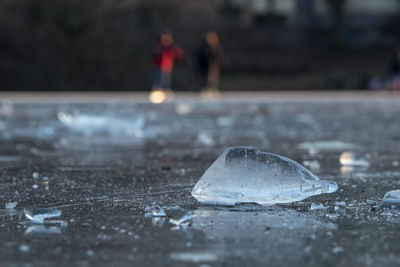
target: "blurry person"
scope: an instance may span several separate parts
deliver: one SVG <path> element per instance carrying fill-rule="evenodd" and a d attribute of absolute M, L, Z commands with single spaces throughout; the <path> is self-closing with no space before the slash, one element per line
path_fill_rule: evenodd
<path fill-rule="evenodd" d="M 396 47 L 391 61 L 389 65 L 389 67 L 386 73 L 381 77 L 377 76 L 372 78 L 369 83 L 369 89 L 374 90 L 389 90 L 400 91 L 400 42 Z"/>
<path fill-rule="evenodd" d="M 391 89 L 395 91 L 400 91 L 400 42 L 396 47 L 395 52 L 393 56 L 391 64 L 390 63 L 389 73 L 391 81 L 390 83 L 391 85 Z"/>
<path fill-rule="evenodd" d="M 171 77 L 173 69 L 174 60 L 181 60 L 184 54 L 181 48 L 174 44 L 172 35 L 166 32 L 162 33 L 159 39 L 156 43 L 153 48 L 152 55 L 153 79 L 153 88 L 170 89 L 171 87 Z"/>
<path fill-rule="evenodd" d="M 152 91 L 149 97 L 150 101 L 154 103 L 159 103 L 163 102 L 166 98 L 166 91 L 171 91 L 171 79 L 173 68 L 174 60 L 180 60 L 183 58 L 184 54 L 181 48 L 174 44 L 172 35 L 164 31 L 153 47 L 152 54 L 152 58 L 153 78 Z"/>
<path fill-rule="evenodd" d="M 399 76 L 400 74 L 400 44 L 398 44 L 395 50 L 395 52 L 392 59 L 389 70 L 389 74 L 393 76 Z"/>
<path fill-rule="evenodd" d="M 224 52 L 220 43 L 218 35 L 215 31 L 208 31 L 205 36 L 196 52 L 196 62 L 197 82 L 201 89 L 203 94 L 207 97 L 208 94 L 212 93 L 218 94 L 219 84 L 219 78 L 220 68 L 226 65 L 228 60 Z"/>

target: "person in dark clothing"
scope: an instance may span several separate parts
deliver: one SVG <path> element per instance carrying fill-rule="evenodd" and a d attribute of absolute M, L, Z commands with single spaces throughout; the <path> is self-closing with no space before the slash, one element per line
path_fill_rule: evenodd
<path fill-rule="evenodd" d="M 387 70 L 387 71 L 383 77 L 381 77 L 377 76 L 372 78 L 369 83 L 369 89 L 374 90 L 387 90 L 400 91 L 400 44 L 398 44 L 395 49 L 394 54 Z"/>
<path fill-rule="evenodd" d="M 400 91 L 400 44 L 398 44 L 395 50 L 395 52 L 393 56 L 392 61 L 390 65 L 389 74 L 391 76 L 390 89 L 396 91 Z"/>
<path fill-rule="evenodd" d="M 396 76 L 400 75 L 400 44 L 397 45 L 397 46 L 391 62 L 389 70 L 389 75 Z"/>
<path fill-rule="evenodd" d="M 216 32 L 210 30 L 206 35 L 196 52 L 196 63 L 197 83 L 201 90 L 218 90 L 219 84 L 219 78 L 220 68 L 227 64 L 227 58 L 225 55 Z"/>

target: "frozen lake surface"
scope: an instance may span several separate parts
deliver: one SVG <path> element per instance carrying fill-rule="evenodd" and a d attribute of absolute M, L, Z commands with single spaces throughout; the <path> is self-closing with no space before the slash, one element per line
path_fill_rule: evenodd
<path fill-rule="evenodd" d="M 0 249 L 1 266 L 52 266 L 56 265 L 81 266 L 252 266 L 256 265 L 287 266 L 396 266 L 400 260 L 400 211 L 395 208 L 378 208 L 385 193 L 400 188 L 400 101 L 364 99 L 358 101 L 332 101 L 321 103 L 314 101 L 285 101 L 229 103 L 196 101 L 155 105 L 143 103 L 27 104 L 0 103 Z M 201 205 L 190 193 L 195 184 L 215 159 L 231 146 L 248 146 L 290 158 L 305 166 L 322 180 L 335 181 L 339 188 L 335 193 L 312 196 L 299 202 L 263 207 L 251 204 L 229 207 Z M 59 217 L 37 223 L 26 218 L 24 207 L 51 208 Z M 350 154 L 363 159 L 363 164 L 340 164 L 340 157 L 345 152 L 347 163 Z M 154 216 L 163 212 L 167 216 Z"/>

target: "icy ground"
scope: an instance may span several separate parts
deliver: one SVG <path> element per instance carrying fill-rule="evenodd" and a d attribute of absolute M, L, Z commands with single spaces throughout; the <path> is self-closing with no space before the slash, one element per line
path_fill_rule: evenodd
<path fill-rule="evenodd" d="M 398 209 L 378 207 L 387 191 L 400 189 L 400 102 L 363 100 L 354 102 L 338 103 L 334 101 L 319 104 L 315 102 L 225 103 L 169 103 L 160 105 L 119 103 L 111 104 L 13 104 L 9 102 L 0 104 L 0 258 L 1 266 L 93 266 L 194 266 L 252 266 L 257 265 L 286 266 L 396 266 L 400 260 L 400 218 Z M 335 181 L 339 187 L 338 192 L 310 197 L 300 202 L 263 208 L 255 205 L 245 205 L 237 207 L 218 207 L 201 205 L 189 193 L 207 168 L 226 148 L 232 146 L 249 146 L 288 157 L 303 164 L 321 179 Z M 58 209 L 61 215 L 52 221 L 32 222 L 25 216 L 24 208 L 33 207 Z M 339 160 L 343 152 L 350 152 L 365 160 L 366 164 L 341 164 Z M 146 216 L 151 208 L 159 206 L 168 216 Z"/>

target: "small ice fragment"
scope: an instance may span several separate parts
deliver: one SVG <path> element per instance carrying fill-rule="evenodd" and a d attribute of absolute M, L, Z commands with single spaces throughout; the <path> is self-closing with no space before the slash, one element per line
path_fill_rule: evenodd
<path fill-rule="evenodd" d="M 37 179 L 39 177 L 39 173 L 37 172 L 33 172 L 32 174 L 32 178 Z"/>
<path fill-rule="evenodd" d="M 35 225 L 29 226 L 25 232 L 25 235 L 32 235 L 36 234 L 41 235 L 46 235 L 61 234 L 61 230 L 60 226 L 46 226 L 41 224 L 39 225 Z"/>
<path fill-rule="evenodd" d="M 145 216 L 148 217 L 166 217 L 166 213 L 165 212 L 161 207 L 157 206 L 154 206 L 150 207 L 146 207 L 146 212 Z"/>
<path fill-rule="evenodd" d="M 33 185 L 32 186 L 33 189 L 38 189 L 38 185 L 35 184 Z"/>
<path fill-rule="evenodd" d="M 342 211 L 347 207 L 345 202 L 341 201 L 343 202 L 335 202 L 334 211 L 339 212 L 337 211 Z"/>
<path fill-rule="evenodd" d="M 170 219 L 169 222 L 174 225 L 183 227 L 188 226 L 190 225 L 193 218 L 193 213 L 190 211 L 185 214 L 185 215 L 178 219 Z"/>
<path fill-rule="evenodd" d="M 358 156 L 353 152 L 343 152 L 340 156 L 339 160 L 342 165 L 345 166 L 356 166 L 365 167 L 369 166 L 369 162 L 363 158 L 359 156 Z"/>
<path fill-rule="evenodd" d="M 382 203 L 378 206 L 383 207 L 390 207 L 399 208 L 400 206 L 400 190 L 392 190 L 394 191 L 390 191 L 385 194 L 382 200 Z"/>
<path fill-rule="evenodd" d="M 335 206 L 342 207 L 344 208 L 347 207 L 346 203 L 343 201 L 339 202 L 335 202 Z"/>
<path fill-rule="evenodd" d="M 338 219 L 339 215 L 338 213 L 327 213 L 326 216 L 327 217 L 330 219 L 334 220 Z"/>
<path fill-rule="evenodd" d="M 192 190 L 192 196 L 196 198 L 200 203 L 206 204 L 232 206 L 238 203 L 257 203 L 261 205 L 272 205 L 278 203 L 288 203 L 302 200 L 310 196 L 335 192 L 338 188 L 336 183 L 332 181 L 321 180 L 295 161 L 278 155 L 262 152 L 256 149 L 247 147 L 234 147 L 226 150 L 209 168 L 203 175 Z"/>
<path fill-rule="evenodd" d="M 207 146 L 211 146 L 215 143 L 212 136 L 207 132 L 203 131 L 202 131 L 198 134 L 197 139 L 198 143 L 200 143 Z"/>
<path fill-rule="evenodd" d="M 320 203 L 316 203 L 312 202 L 310 209 L 311 211 L 318 210 L 323 210 L 326 208 Z"/>
<path fill-rule="evenodd" d="M 389 216 L 390 217 L 394 215 L 391 211 L 387 210 L 384 211 L 379 215 L 384 216 Z"/>
<path fill-rule="evenodd" d="M 378 204 L 378 201 L 374 201 L 374 200 L 367 199 L 366 202 L 367 204 L 374 205 Z"/>
<path fill-rule="evenodd" d="M 5 208 L 8 209 L 13 209 L 17 206 L 18 202 L 9 202 L 5 204 Z"/>
<path fill-rule="evenodd" d="M 29 219 L 35 222 L 42 223 L 43 223 L 45 219 L 49 218 L 58 217 L 61 215 L 61 211 L 56 209 L 50 208 L 30 207 L 26 207 L 25 209 L 24 207 L 25 216 Z"/>
<path fill-rule="evenodd" d="M 27 245 L 23 244 L 19 246 L 19 251 L 24 252 L 28 252 L 30 249 L 31 248 Z"/>

